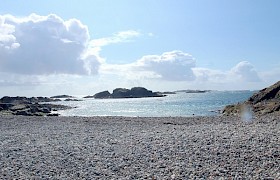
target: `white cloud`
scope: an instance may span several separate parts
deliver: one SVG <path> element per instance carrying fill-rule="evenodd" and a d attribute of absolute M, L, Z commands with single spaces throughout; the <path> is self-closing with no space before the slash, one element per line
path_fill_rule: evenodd
<path fill-rule="evenodd" d="M 230 74 L 239 78 L 239 80 L 247 82 L 256 82 L 260 81 L 260 78 L 257 72 L 252 64 L 247 61 L 242 61 L 240 62 L 230 70 Z"/>
<path fill-rule="evenodd" d="M 191 68 L 195 67 L 195 62 L 194 58 L 190 55 L 181 51 L 172 51 L 170 52 L 166 52 L 161 55 L 150 55 L 144 56 L 136 62 L 130 64 L 120 65 L 103 65 L 101 71 L 106 74 L 116 74 L 124 76 L 129 79 L 134 79 L 153 78 L 171 81 L 191 81 L 195 79 L 195 77 Z"/>
<path fill-rule="evenodd" d="M 90 45 L 92 47 L 100 47 L 105 46 L 111 44 L 119 43 L 124 42 L 130 42 L 131 40 L 131 38 L 137 37 L 141 35 L 138 31 L 130 30 L 126 31 L 122 31 L 114 34 L 112 35 L 114 36 L 108 37 L 97 39 L 91 40 Z"/>
<path fill-rule="evenodd" d="M 197 81 L 204 83 L 204 82 L 221 83 L 227 81 L 227 74 L 228 73 L 217 70 L 210 69 L 206 68 L 201 68 L 197 67 L 192 69 L 195 75 Z"/>
<path fill-rule="evenodd" d="M 96 74 L 101 61 L 98 57 L 88 53 L 88 44 L 90 40 L 89 34 L 87 26 L 83 25 L 78 19 L 72 19 L 65 21 L 56 15 L 52 14 L 45 16 L 40 16 L 32 13 L 29 17 L 19 18 L 9 15 L 0 16 L 0 72 L 14 73 L 18 74 L 37 75 L 60 74 Z"/>
<path fill-rule="evenodd" d="M 193 68 L 194 73 L 196 77 L 196 81 L 206 82 L 217 83 L 219 84 L 224 83 L 236 83 L 245 82 L 249 83 L 256 82 L 262 81 L 261 80 L 257 72 L 252 64 L 247 61 L 241 61 L 236 65 L 228 71 L 224 71 L 197 67 L 198 68 Z"/>

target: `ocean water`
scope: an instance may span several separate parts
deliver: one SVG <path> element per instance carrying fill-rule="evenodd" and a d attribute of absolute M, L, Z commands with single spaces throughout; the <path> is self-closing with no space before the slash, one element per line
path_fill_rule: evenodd
<path fill-rule="evenodd" d="M 64 116 L 108 116 L 149 117 L 174 117 L 181 116 L 185 117 L 194 116 L 211 116 L 220 114 L 216 111 L 223 109 L 226 105 L 233 104 L 244 101 L 250 97 L 255 91 L 212 91 L 205 93 L 180 93 L 167 95 L 166 97 L 148 98 L 140 98 L 118 99 L 81 99 L 84 101 L 66 101 L 58 102 L 56 103 L 71 106 L 76 108 L 61 111 L 57 112 Z"/>

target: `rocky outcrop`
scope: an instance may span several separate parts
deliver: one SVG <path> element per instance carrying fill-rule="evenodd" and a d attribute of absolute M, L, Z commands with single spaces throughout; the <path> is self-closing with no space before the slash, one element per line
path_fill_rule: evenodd
<path fill-rule="evenodd" d="M 249 98 L 248 101 L 252 103 L 252 104 L 256 104 L 263 101 L 278 100 L 280 100 L 280 81 L 278 81 L 278 82 L 267 88 L 265 88 L 261 90 L 260 91 Z"/>
<path fill-rule="evenodd" d="M 280 111 L 280 81 L 278 81 L 278 82 L 267 88 L 265 88 L 261 90 L 253 95 L 246 101 L 245 102 L 234 105 L 229 105 L 225 107 L 222 113 L 226 115 L 236 115 L 241 113 L 244 109 L 244 107 L 250 107 L 254 113 L 259 114 L 266 114 L 275 112 Z"/>
<path fill-rule="evenodd" d="M 112 95 L 113 98 L 128 98 L 132 97 L 132 94 L 131 94 L 129 89 L 123 88 L 116 88 L 118 89 L 114 89 Z"/>
<path fill-rule="evenodd" d="M 101 91 L 103 92 L 96 93 L 93 97 L 93 98 L 102 99 L 107 98 L 111 98 L 111 93 L 110 95 L 109 91 Z"/>
<path fill-rule="evenodd" d="M 30 98 L 24 97 L 12 97 L 6 96 L 0 99 L 0 113 L 3 114 L 23 115 L 26 116 L 40 116 L 59 115 L 56 113 L 52 113 L 52 111 L 62 110 L 65 109 L 69 109 L 70 107 L 62 105 L 48 104 L 43 104 L 46 102 L 50 102 L 61 101 L 59 100 L 46 97 L 34 97 Z"/>
<path fill-rule="evenodd" d="M 93 98 L 100 99 L 117 98 L 135 98 L 152 97 L 161 97 L 165 96 L 165 95 L 155 92 L 153 92 L 142 87 L 135 87 L 131 89 L 122 88 L 118 88 L 114 89 L 112 94 L 108 91 L 103 91 L 98 93 L 93 96 L 88 96 L 84 98 Z"/>
<path fill-rule="evenodd" d="M 15 97 L 5 96 L 4 97 L 0 99 L 0 103 L 4 103 L 21 104 L 25 104 L 36 103 L 47 102 L 51 102 L 60 101 L 59 99 L 55 99 L 46 97 L 32 97 L 30 98 L 18 96 Z"/>

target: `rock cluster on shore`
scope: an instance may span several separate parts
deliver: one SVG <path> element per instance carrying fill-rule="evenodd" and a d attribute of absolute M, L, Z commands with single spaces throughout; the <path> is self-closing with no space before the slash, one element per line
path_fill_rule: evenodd
<path fill-rule="evenodd" d="M 166 96 L 160 93 L 150 91 L 145 88 L 141 87 L 134 87 L 130 89 L 122 88 L 118 88 L 114 89 L 112 94 L 108 91 L 104 91 L 97 93 L 96 94 L 92 96 L 87 96 L 83 98 L 92 98 L 101 99 L 118 98 L 135 98 L 152 97 L 162 97 Z"/>
<path fill-rule="evenodd" d="M 248 109 L 252 110 L 255 114 L 259 114 L 261 115 L 280 111 L 280 81 L 278 81 L 278 82 L 268 87 L 263 89 L 256 93 L 252 96 L 246 101 L 245 102 L 234 105 L 229 105 L 225 107 L 222 113 L 226 115 L 237 115 L 243 112 L 244 110 Z"/>
<path fill-rule="evenodd" d="M 33 97 L 29 98 L 25 97 L 21 97 L 17 96 L 18 97 L 12 97 L 6 96 L 0 99 L 0 113 L 3 114 L 21 115 L 28 116 L 46 116 L 44 115 L 51 116 L 58 116 L 58 114 L 56 113 L 52 113 L 52 111 L 55 111 L 69 108 L 71 108 L 66 106 L 60 105 L 51 104 L 48 102 L 52 102 L 61 101 L 58 99 L 51 98 L 45 97 Z"/>

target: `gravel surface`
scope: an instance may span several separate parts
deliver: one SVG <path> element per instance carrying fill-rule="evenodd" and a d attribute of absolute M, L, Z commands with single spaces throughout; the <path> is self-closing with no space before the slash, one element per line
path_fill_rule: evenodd
<path fill-rule="evenodd" d="M 253 119 L 252 123 L 242 122 L 238 117 L 230 117 L 152 118 L 108 117 L 35 117 L 9 116 L 0 116 L 0 179 L 161 179 L 280 179 L 280 116 L 274 115 L 268 115 Z"/>

